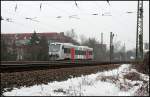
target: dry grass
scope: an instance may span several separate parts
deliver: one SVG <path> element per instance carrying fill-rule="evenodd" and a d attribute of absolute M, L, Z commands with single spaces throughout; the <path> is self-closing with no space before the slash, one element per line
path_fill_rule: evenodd
<path fill-rule="evenodd" d="M 134 68 L 140 72 L 145 74 L 149 74 L 149 52 L 147 52 L 144 57 L 143 63 L 141 64 L 136 64 L 135 63 Z"/>
<path fill-rule="evenodd" d="M 66 80 L 71 77 L 77 77 L 83 75 L 87 75 L 93 73 L 97 73 L 99 71 L 109 70 L 114 69 L 119 67 L 119 65 L 115 64 L 113 64 L 111 65 L 92 66 L 81 67 L 69 68 L 53 69 L 42 70 L 28 71 L 19 72 L 9 73 L 1 73 L 1 89 L 8 88 L 9 88 L 10 91 L 12 87 L 20 88 L 22 86 L 31 86 L 37 84 L 46 84 L 51 81 L 57 81 L 55 80 L 59 81 Z"/>
<path fill-rule="evenodd" d="M 130 72 L 132 73 L 129 73 L 125 75 L 124 74 L 124 78 L 134 81 L 135 80 L 142 80 L 139 75 L 139 74 L 135 72 Z"/>

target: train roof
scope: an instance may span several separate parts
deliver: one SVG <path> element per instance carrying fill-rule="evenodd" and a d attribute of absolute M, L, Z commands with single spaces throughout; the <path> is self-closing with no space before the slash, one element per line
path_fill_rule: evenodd
<path fill-rule="evenodd" d="M 92 50 L 94 49 L 87 46 L 81 46 L 75 45 L 71 43 L 62 43 L 58 42 L 54 42 L 50 44 L 57 44 L 68 45 L 76 47 L 88 49 Z"/>
<path fill-rule="evenodd" d="M 71 43 L 62 43 L 58 42 L 54 42 L 49 44 L 63 44 L 70 45 L 74 45 Z"/>
<path fill-rule="evenodd" d="M 94 49 L 87 46 L 78 46 L 82 48 L 92 49 Z"/>

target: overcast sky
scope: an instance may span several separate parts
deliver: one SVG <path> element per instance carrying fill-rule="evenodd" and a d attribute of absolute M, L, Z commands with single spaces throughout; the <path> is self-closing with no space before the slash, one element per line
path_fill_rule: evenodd
<path fill-rule="evenodd" d="M 119 41 L 121 41 L 122 45 L 125 43 L 127 51 L 129 49 L 135 48 L 136 34 L 136 22 L 137 18 L 136 14 L 137 10 L 137 1 L 110 1 L 110 5 L 105 1 L 77 1 L 78 7 L 76 6 L 74 1 L 1 1 L 1 15 L 4 19 L 9 18 L 11 18 L 13 22 L 1 21 L 1 33 L 32 33 L 35 29 L 37 33 L 48 32 L 65 32 L 73 28 L 77 35 L 78 35 L 78 40 L 82 34 L 86 37 L 95 37 L 100 43 L 101 39 L 101 32 L 105 33 L 104 34 L 103 36 L 104 40 L 103 40 L 105 44 L 109 44 L 109 42 L 110 32 L 111 32 L 115 33 L 114 42 Z M 149 42 L 149 3 L 148 1 L 144 1 L 144 19 L 143 38 L 144 42 Z M 28 19 L 24 19 L 27 18 L 34 18 L 34 16 L 36 21 L 32 21 Z M 76 15 L 75 18 L 69 18 L 69 16 L 73 16 L 71 15 Z M 40 5 L 42 2 L 41 11 L 40 9 Z M 15 12 L 15 9 L 15 8 L 17 4 L 17 8 Z M 55 18 L 59 16 L 61 16 L 61 18 Z M 132 13 L 128 13 L 126 12 L 134 12 Z M 99 14 L 97 15 L 91 15 L 93 14 Z M 103 17 L 102 14 L 106 14 Z M 35 22 L 38 21 L 40 22 Z"/>

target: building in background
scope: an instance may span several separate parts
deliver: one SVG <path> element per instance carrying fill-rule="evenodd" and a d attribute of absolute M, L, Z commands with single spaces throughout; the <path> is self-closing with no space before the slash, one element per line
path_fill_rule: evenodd
<path fill-rule="evenodd" d="M 1 37 L 3 37 L 3 40 L 4 38 L 7 44 L 7 47 L 9 51 L 9 52 L 13 51 L 13 46 L 15 43 L 16 47 L 17 48 L 15 48 L 17 52 L 17 60 L 23 60 L 23 57 L 28 47 L 27 45 L 29 42 L 33 33 L 18 33 L 14 34 L 1 34 Z M 36 33 L 40 39 L 43 35 L 47 40 L 49 45 L 51 42 L 56 42 L 67 43 L 78 44 L 77 42 L 70 37 L 64 35 L 64 32 L 56 33 L 58 32 L 44 32 L 40 33 Z"/>

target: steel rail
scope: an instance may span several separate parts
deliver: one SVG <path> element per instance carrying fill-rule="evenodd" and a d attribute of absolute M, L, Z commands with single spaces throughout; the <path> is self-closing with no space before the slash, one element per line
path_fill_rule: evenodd
<path fill-rule="evenodd" d="M 85 61 L 84 59 L 84 61 L 80 60 L 80 61 L 73 60 L 69 60 L 67 61 L 1 61 L 1 67 L 0 65 L 1 72 L 8 72 L 23 71 L 29 70 L 44 69 L 48 69 L 69 68 L 77 67 L 90 66 L 102 65 L 117 64 L 137 64 L 142 62 L 138 61 L 119 61 L 107 62 L 109 61 L 105 62 L 92 60 Z"/>

